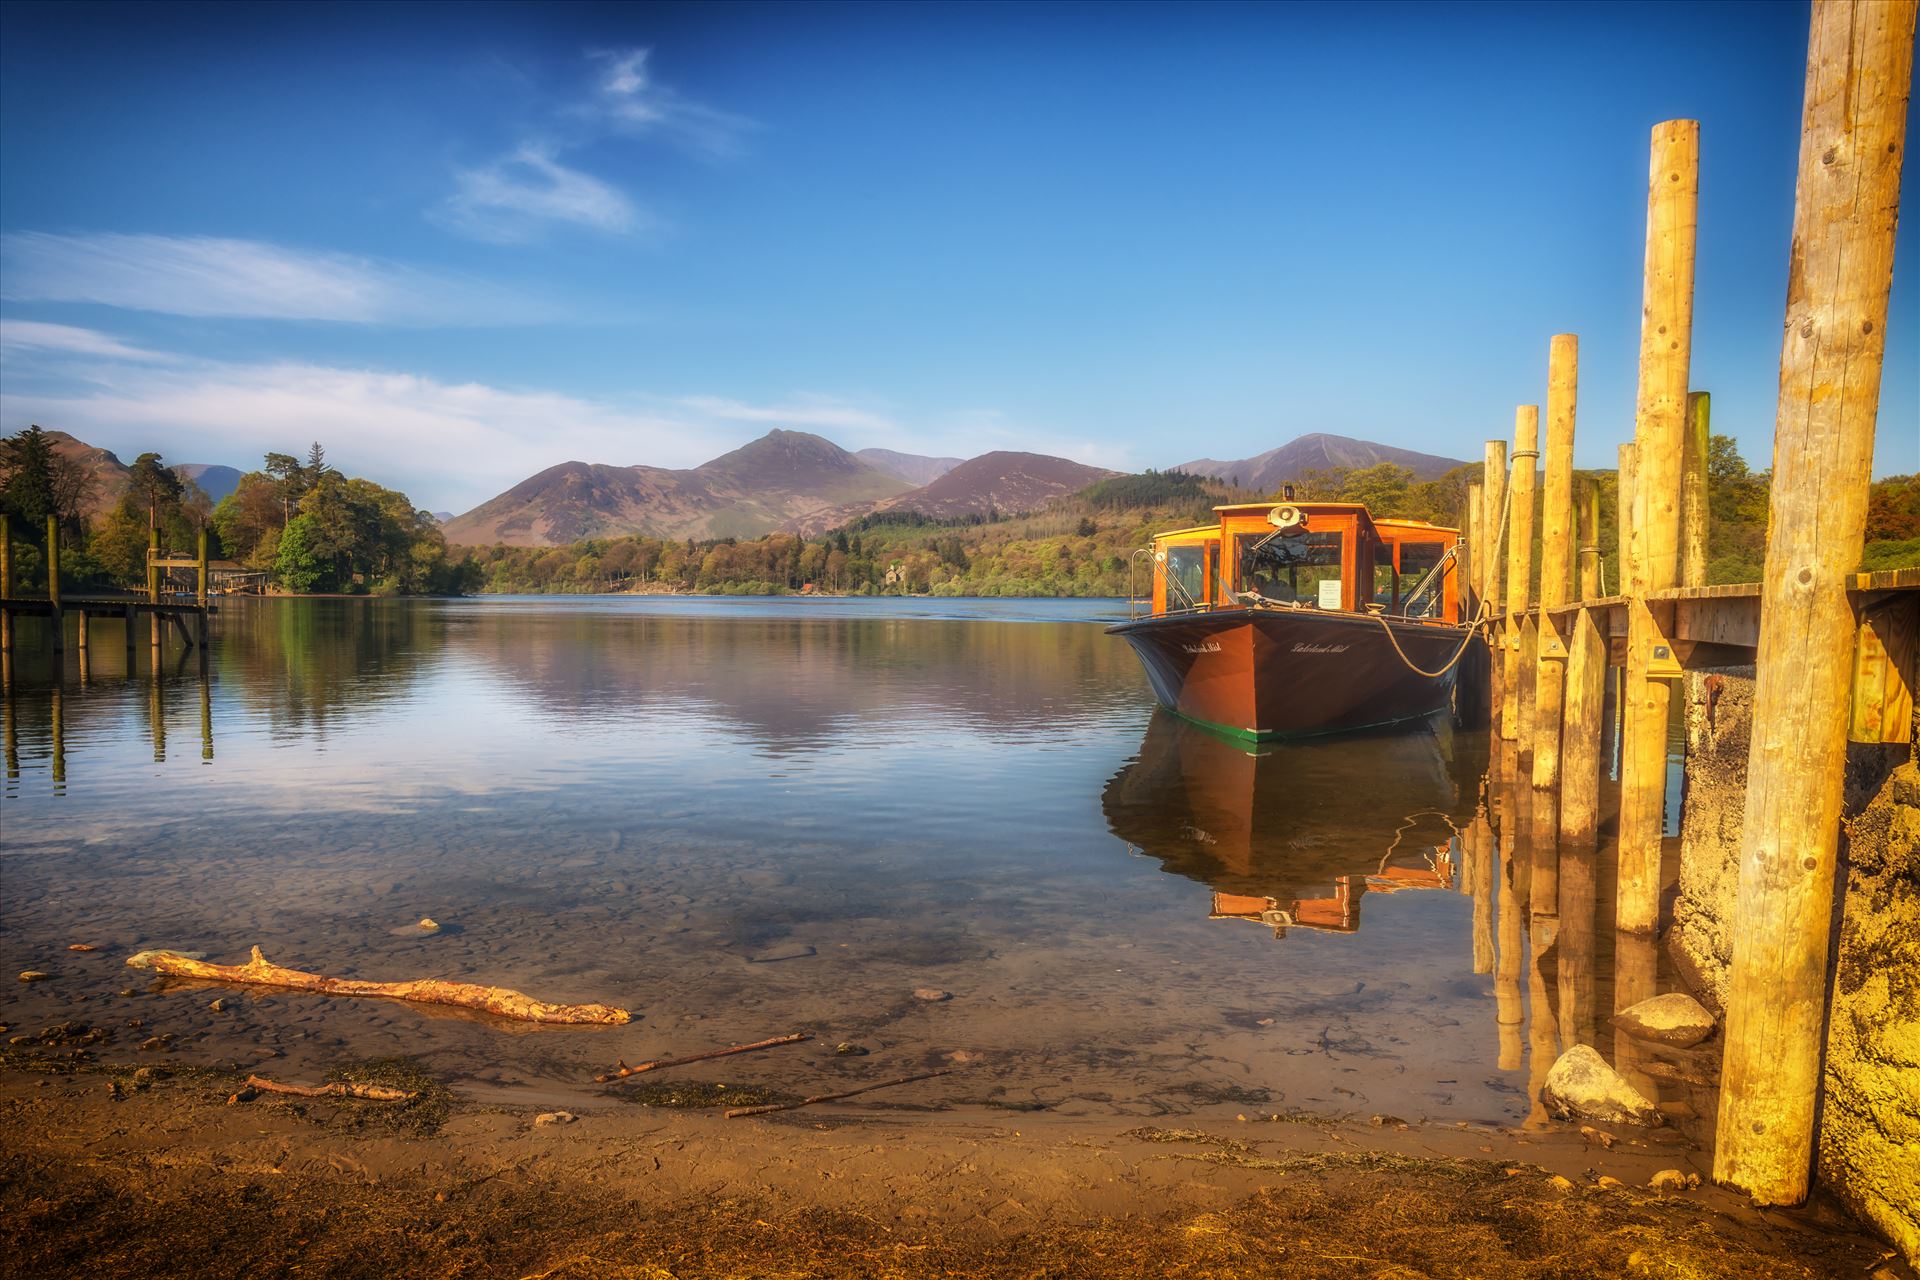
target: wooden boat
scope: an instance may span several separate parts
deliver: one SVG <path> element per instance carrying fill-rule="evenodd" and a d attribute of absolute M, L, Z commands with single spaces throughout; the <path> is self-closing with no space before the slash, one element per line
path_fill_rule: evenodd
<path fill-rule="evenodd" d="M 1370 894 L 1453 887 L 1457 883 L 1451 836 L 1475 804 L 1473 768 L 1452 756 L 1450 729 L 1443 724 L 1413 732 L 1355 734 L 1324 742 L 1255 744 L 1227 737 L 1156 711 L 1134 759 L 1110 779 L 1101 799 L 1108 828 L 1129 846 L 1158 860 L 1164 871 L 1198 882 L 1210 891 L 1211 918 L 1253 921 L 1283 932 L 1290 927 L 1347 933 L 1359 929 L 1361 900 Z"/>
<path fill-rule="evenodd" d="M 1131 620 L 1108 629 L 1134 647 L 1158 701 L 1170 711 L 1223 733 L 1256 740 L 1339 732 L 1418 720 L 1450 708 L 1460 655 L 1469 639 L 1455 554 L 1460 531 L 1419 521 L 1373 518 L 1360 503 L 1266 503 L 1217 506 L 1218 523 L 1161 533 L 1135 557 L 1137 585 L 1140 559 L 1149 565 L 1151 592 L 1136 591 Z"/>

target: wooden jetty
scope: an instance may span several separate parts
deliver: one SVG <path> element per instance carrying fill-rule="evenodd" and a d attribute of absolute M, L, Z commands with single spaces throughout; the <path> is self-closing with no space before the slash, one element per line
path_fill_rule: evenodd
<path fill-rule="evenodd" d="M 1623 947 L 1651 954 L 1659 922 L 1670 704 L 1688 670 L 1749 663 L 1757 668 L 1713 1176 L 1764 1204 L 1798 1204 L 1809 1191 L 1829 977 L 1828 960 L 1847 743 L 1909 743 L 1920 667 L 1920 567 L 1860 573 L 1880 385 L 1915 29 L 1915 0 L 1817 0 L 1813 7 L 1778 403 L 1764 582 L 1707 585 L 1706 445 L 1711 399 L 1689 386 L 1700 134 L 1696 121 L 1665 121 L 1652 130 L 1635 438 L 1619 448 L 1620 581 L 1609 594 L 1600 579 L 1598 491 L 1572 483 L 1579 347 L 1571 334 L 1550 342 L 1538 567 L 1533 564 L 1539 410 L 1520 407 L 1511 448 L 1490 440 L 1481 484 L 1469 488 L 1467 577 L 1475 596 L 1490 603 L 1490 689 L 1496 764 L 1527 776 L 1530 804 L 1503 803 L 1502 828 L 1531 844 L 1530 865 L 1504 877 L 1547 925 L 1570 895 L 1588 901 L 1602 759 L 1604 682 L 1617 671 L 1620 866 L 1615 925 Z M 1476 915 L 1476 969 L 1487 968 L 1484 922 Z M 1518 1008 L 1517 972 L 1496 974 Z"/>
<path fill-rule="evenodd" d="M 149 647 L 158 659 L 168 630 L 176 630 L 185 644 L 206 659 L 209 619 L 218 609 L 209 602 L 208 540 L 204 529 L 200 534 L 195 558 L 166 557 L 159 552 L 157 532 L 150 533 L 145 596 L 63 596 L 59 582 L 59 549 L 57 520 L 47 517 L 47 586 L 44 598 L 15 595 L 13 575 L 13 536 L 10 518 L 0 513 L 0 656 L 4 656 L 4 679 L 11 683 L 15 620 L 26 616 L 49 619 L 51 648 L 56 657 L 63 654 L 66 642 L 66 618 L 70 614 L 76 618 L 75 642 L 84 663 L 91 641 L 91 622 L 102 617 L 124 622 L 124 641 L 131 669 L 139 618 L 147 618 Z M 165 575 L 176 568 L 195 572 L 195 589 L 186 600 L 166 599 Z"/>

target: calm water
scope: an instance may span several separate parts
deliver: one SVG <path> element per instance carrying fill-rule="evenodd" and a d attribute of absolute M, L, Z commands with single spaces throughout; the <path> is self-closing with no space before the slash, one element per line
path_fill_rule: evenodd
<path fill-rule="evenodd" d="M 1098 625 L 1124 612 L 1119 602 L 815 601 L 539 597 L 452 601 L 238 601 L 222 610 L 207 678 L 174 645 L 162 672 L 127 671 L 117 622 L 97 624 L 84 678 L 70 648 L 57 688 L 37 622 L 26 621 L 5 723 L 3 963 L 55 976 L 8 987 L 1 1019 L 16 1032 L 66 1018 L 122 1027 L 118 1048 L 170 1031 L 179 1060 L 250 1064 L 273 1050 L 290 1079 L 348 1058 L 408 1052 L 485 1094 L 493 1086 L 566 1094 L 609 1065 L 810 1029 L 818 1043 L 715 1063 L 703 1078 L 801 1085 L 852 1065 L 940 1066 L 956 1050 L 977 1056 L 950 1091 L 956 1099 L 1097 1115 L 1298 1107 L 1505 1123 L 1527 1118 L 1529 1079 L 1551 1062 L 1556 1014 L 1521 1023 L 1567 980 L 1518 934 L 1521 916 L 1470 838 L 1489 752 L 1486 736 L 1430 730 L 1246 751 L 1157 714 L 1132 653 Z M 274 961 L 332 974 L 393 980 L 432 975 L 511 986 L 549 1000 L 618 1003 L 640 1015 L 627 1028 L 534 1030 L 400 1003 L 247 991 L 214 1013 L 209 990 L 156 981 L 121 964 L 136 949 L 168 946 L 238 963 L 257 942 Z M 838 1040 L 868 1047 L 869 1059 L 833 1057 Z M 409 926 L 425 915 L 447 927 L 430 937 Z"/>

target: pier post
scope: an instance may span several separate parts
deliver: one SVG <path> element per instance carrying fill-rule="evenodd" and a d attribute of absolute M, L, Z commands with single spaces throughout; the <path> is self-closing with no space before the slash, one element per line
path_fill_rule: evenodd
<path fill-rule="evenodd" d="M 51 641 L 52 652 L 58 655 L 64 651 L 64 619 L 59 586 L 59 558 L 58 521 L 56 516 L 49 514 L 46 519 L 47 541 L 45 557 L 47 577 L 47 597 L 50 607 Z"/>
<path fill-rule="evenodd" d="M 1507 489 L 1507 448 L 1504 441 L 1490 440 L 1485 443 L 1483 470 L 1483 509 L 1482 524 L 1487 540 L 1487 551 L 1480 571 L 1483 594 L 1488 603 L 1488 688 L 1493 730 L 1498 737 L 1500 710 L 1506 698 L 1504 675 L 1504 623 L 1500 621 L 1503 596 L 1502 577 L 1506 552 L 1504 518 Z"/>
<path fill-rule="evenodd" d="M 202 668 L 207 662 L 206 643 L 208 630 L 209 574 L 208 533 L 203 526 L 199 531 L 197 545 L 197 582 L 196 601 L 199 608 L 195 621 L 194 642 Z"/>
<path fill-rule="evenodd" d="M 12 595 L 12 533 L 10 516 L 0 512 L 0 600 L 10 599 Z M 0 653 L 12 654 L 12 616 L 10 611 L 0 605 Z"/>
<path fill-rule="evenodd" d="M 1523 662 L 1523 630 L 1531 599 L 1531 564 L 1539 432 L 1539 406 L 1523 405 L 1516 408 L 1514 446 L 1510 459 L 1508 533 L 1506 543 L 1503 652 L 1504 694 L 1499 736 L 1509 741 L 1521 740 L 1525 711 L 1522 679 L 1532 675 Z"/>
<path fill-rule="evenodd" d="M 1603 596 L 1603 560 L 1599 541 L 1600 515 L 1600 497 L 1598 481 L 1590 481 L 1582 491 L 1579 504 L 1578 563 L 1578 598 L 1583 601 L 1595 600 Z"/>
<path fill-rule="evenodd" d="M 1462 609 L 1463 617 L 1472 618 L 1483 595 L 1482 579 L 1483 565 L 1486 558 L 1484 539 L 1492 535 L 1483 530 L 1483 484 L 1469 482 L 1467 489 L 1465 518 L 1467 549 L 1465 578 L 1468 585 L 1468 595 Z"/>
<path fill-rule="evenodd" d="M 149 529 L 147 576 L 147 591 L 149 604 L 157 604 L 160 599 L 160 571 L 156 563 L 159 557 L 159 535 L 157 529 Z M 163 644 L 163 630 L 159 613 L 155 610 L 149 612 L 149 641 L 155 667 L 157 671 Z"/>
<path fill-rule="evenodd" d="M 1827 1003 L 1827 969 L 1846 750 L 1850 656 L 1856 627 L 1843 576 L 1856 568 L 1862 551 L 1882 367 L 1916 20 L 1915 0 L 1816 0 L 1812 12 L 1773 462 L 1773 477 L 1737 902 L 1730 932 L 1733 940 L 1714 1177 L 1765 1204 L 1797 1204 L 1808 1192 Z"/>
<path fill-rule="evenodd" d="M 1690 587 L 1707 585 L 1709 518 L 1709 505 L 1706 464 L 1710 437 L 1710 393 L 1693 391 L 1688 397 L 1682 462 L 1681 531 L 1679 586 Z"/>
<path fill-rule="evenodd" d="M 1535 869 L 1532 910 L 1535 915 L 1558 914 L 1558 792 L 1561 770 L 1563 702 L 1572 616 L 1548 612 L 1573 601 L 1573 459 L 1578 377 L 1578 338 L 1562 333 L 1551 340 L 1544 467 L 1540 596 L 1536 638 L 1532 740 L 1532 839 Z"/>
<path fill-rule="evenodd" d="M 1639 382 L 1636 422 L 1637 465 L 1629 541 L 1635 552 L 1634 586 L 1628 593 L 1629 644 L 1624 685 L 1617 928 L 1650 934 L 1658 925 L 1668 736 L 1672 685 L 1672 603 L 1648 603 L 1647 596 L 1676 586 L 1679 568 L 1681 482 L 1690 357 L 1697 210 L 1699 129 L 1696 121 L 1676 120 L 1656 125 L 1652 133 Z"/>

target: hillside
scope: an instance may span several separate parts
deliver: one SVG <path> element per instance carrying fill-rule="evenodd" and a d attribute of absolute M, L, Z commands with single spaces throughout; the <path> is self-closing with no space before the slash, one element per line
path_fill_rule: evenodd
<path fill-rule="evenodd" d="M 811 535 L 866 516 L 905 511 L 941 520 L 1032 512 L 1102 479 L 1119 473 L 1053 456 L 1011 451 L 994 451 L 958 464 L 925 486 L 876 502 L 849 505 L 788 523 L 786 531 Z"/>
<path fill-rule="evenodd" d="M 542 471 L 469 512 L 445 523 L 449 543 L 475 545 L 551 546 L 587 538 L 634 534 L 678 538 L 755 537 L 788 523 L 853 504 L 876 502 L 910 488 L 907 482 L 875 468 L 823 438 L 807 433 L 775 430 L 741 448 L 689 470 L 566 462 Z"/>
<path fill-rule="evenodd" d="M 929 484 L 962 462 L 959 458 L 926 456 L 903 453 L 881 448 L 869 448 L 857 451 L 854 456 L 876 469 L 897 477 L 914 486 Z"/>
<path fill-rule="evenodd" d="M 1315 433 L 1298 437 L 1287 444 L 1252 457 L 1236 460 L 1196 459 L 1172 469 L 1237 483 L 1241 487 L 1270 493 L 1287 481 L 1299 479 L 1308 471 L 1357 470 L 1388 462 L 1412 470 L 1416 481 L 1432 480 L 1461 465 L 1463 461 L 1331 434 Z"/>
<path fill-rule="evenodd" d="M 173 465 L 173 469 L 180 478 L 196 485 L 215 505 L 236 490 L 243 474 L 239 469 L 221 464 L 183 463 Z"/>

